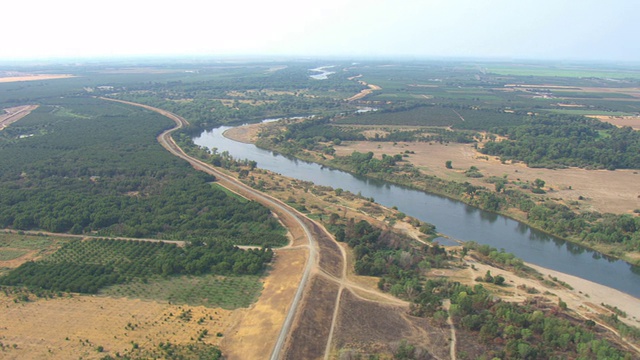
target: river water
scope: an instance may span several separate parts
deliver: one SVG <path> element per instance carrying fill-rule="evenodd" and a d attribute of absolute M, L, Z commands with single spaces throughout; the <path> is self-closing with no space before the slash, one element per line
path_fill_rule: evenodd
<path fill-rule="evenodd" d="M 333 66 L 325 66 L 316 68 L 308 70 L 314 72 L 318 72 L 318 74 L 310 75 L 311 78 L 318 80 L 324 80 L 328 79 L 328 76 L 335 73 L 336 72 L 329 71 L 325 69 L 329 69 L 335 67 Z"/>
<path fill-rule="evenodd" d="M 640 299 L 640 267 L 634 267 L 623 261 L 615 260 L 593 251 L 548 235 L 509 218 L 472 207 L 461 202 L 415 190 L 353 175 L 316 164 L 286 157 L 258 148 L 254 145 L 237 142 L 224 137 L 222 133 L 230 127 L 221 127 L 207 131 L 192 140 L 198 145 L 229 152 L 234 158 L 255 160 L 259 167 L 290 177 L 313 182 L 318 185 L 340 188 L 365 197 L 372 197 L 378 203 L 388 207 L 397 206 L 399 210 L 410 216 L 435 225 L 439 233 L 445 234 L 448 238 L 487 244 L 514 254 L 527 262 L 576 276 L 617 289 Z M 440 243 L 446 245 L 447 239 L 439 239 Z"/>

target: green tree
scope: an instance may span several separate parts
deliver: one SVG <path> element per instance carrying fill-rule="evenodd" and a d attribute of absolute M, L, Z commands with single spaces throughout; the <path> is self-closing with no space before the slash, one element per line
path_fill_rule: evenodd
<path fill-rule="evenodd" d="M 542 180 L 538 178 L 534 180 L 533 184 L 536 188 L 540 189 L 545 186 L 545 181 Z"/>

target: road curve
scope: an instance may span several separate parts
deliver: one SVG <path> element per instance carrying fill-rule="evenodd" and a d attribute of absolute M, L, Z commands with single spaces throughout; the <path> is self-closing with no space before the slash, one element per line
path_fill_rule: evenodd
<path fill-rule="evenodd" d="M 297 311 L 311 272 L 318 259 L 317 243 L 310 230 L 302 220 L 304 216 L 279 200 L 255 190 L 234 178 L 218 170 L 213 166 L 186 154 L 175 142 L 171 136 L 172 133 L 190 124 L 187 120 L 175 114 L 165 110 L 142 104 L 122 100 L 100 97 L 102 99 L 144 108 L 162 115 L 174 121 L 176 126 L 161 133 L 157 138 L 158 142 L 166 149 L 174 155 L 188 162 L 197 170 L 216 176 L 219 184 L 248 198 L 255 200 L 268 207 L 280 216 L 285 216 L 294 219 L 304 232 L 309 244 L 309 254 L 303 275 L 297 289 L 270 357 L 271 360 L 276 360 L 280 358 L 281 350 L 290 331 L 293 320 Z"/>

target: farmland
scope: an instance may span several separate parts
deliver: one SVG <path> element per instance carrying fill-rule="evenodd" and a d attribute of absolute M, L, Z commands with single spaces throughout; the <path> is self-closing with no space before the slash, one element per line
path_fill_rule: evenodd
<path fill-rule="evenodd" d="M 601 299 L 589 286 L 573 291 L 540 275 L 531 275 L 519 259 L 481 246 L 445 248 L 429 242 L 438 229 L 360 196 L 266 173 L 254 162 L 195 146 L 190 137 L 214 126 L 279 117 L 316 116 L 263 127 L 258 144 L 292 155 L 409 186 L 427 183 L 426 189 L 516 217 L 575 241 L 575 228 L 616 256 L 632 258 L 637 252 L 636 194 L 628 186 L 636 177 L 638 133 L 584 116 L 637 116 L 638 75 L 634 69 L 569 66 L 561 69 L 546 65 L 425 62 L 335 62 L 336 72 L 324 80 L 310 79 L 308 70 L 327 64 L 303 61 L 282 63 L 125 65 L 77 67 L 72 77 L 0 84 L 1 108 L 38 104 L 31 113 L 0 131 L 0 226 L 13 232 L 0 235 L 0 303 L 9 310 L 2 315 L 1 348 L 10 358 L 30 357 L 198 357 L 258 358 L 270 352 L 307 263 L 314 268 L 285 344 L 283 358 L 370 356 L 468 356 L 531 357 L 612 355 L 623 357 L 633 353 L 639 334 L 628 326 L 637 314 L 623 320 L 597 316 L 611 309 L 585 303 Z M 173 112 L 187 120 L 173 138 L 185 152 L 217 170 L 203 174 L 162 148 L 155 137 L 171 126 L 169 119 L 139 107 L 102 100 L 100 96 L 150 105 Z M 276 216 L 252 197 L 237 194 L 236 179 L 289 205 L 313 235 L 308 237 L 281 212 Z M 571 339 L 546 339 L 540 331 L 544 317 L 549 319 L 548 333 L 584 334 Z M 614 306 L 626 309 L 634 302 L 622 297 Z M 496 301 L 497 295 L 522 304 Z M 533 299 L 529 290 L 534 287 L 541 298 Z M 607 331 L 614 326 L 625 338 Z M 394 323 L 394 332 L 383 328 Z M 535 325 L 519 329 L 527 321 Z"/>

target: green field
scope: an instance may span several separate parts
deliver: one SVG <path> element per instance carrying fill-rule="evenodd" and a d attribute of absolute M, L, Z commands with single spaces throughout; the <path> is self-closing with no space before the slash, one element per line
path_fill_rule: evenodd
<path fill-rule="evenodd" d="M 0 252 L 5 248 L 15 248 L 27 250 L 43 250 L 49 248 L 53 245 L 63 242 L 68 242 L 67 238 L 44 236 L 26 235 L 22 234 L 4 233 L 0 233 Z"/>
<path fill-rule="evenodd" d="M 249 200 L 230 190 L 216 183 L 212 183 L 211 186 L 221 191 L 234 198 L 238 201 L 244 203 L 248 202 Z"/>
<path fill-rule="evenodd" d="M 124 284 L 157 276 L 196 275 L 216 274 L 221 275 L 260 275 L 272 257 L 271 249 L 242 250 L 228 243 L 221 243 L 211 240 L 207 243 L 194 243 L 181 247 L 171 244 L 159 242 L 103 239 L 73 240 L 66 243 L 57 251 L 37 261 L 24 263 L 0 278 L 0 285 L 23 286 L 48 290 L 87 293 L 95 293 L 99 290 L 111 285 Z"/>
<path fill-rule="evenodd" d="M 623 79 L 627 78 L 640 79 L 640 72 L 636 69 L 611 69 L 580 67 L 573 67 L 569 66 L 565 67 L 524 65 L 520 66 L 498 66 L 488 65 L 486 68 L 488 72 L 502 75 L 521 76 L 550 77 L 583 78 L 604 78 Z"/>
<path fill-rule="evenodd" d="M 30 250 L 22 249 L 0 249 L 0 261 L 7 261 L 16 259 L 28 253 L 29 251 Z"/>
<path fill-rule="evenodd" d="M 100 291 L 100 295 L 116 297 L 136 298 L 190 305 L 194 306 L 219 307 L 227 309 L 233 309 L 241 307 L 247 307 L 257 299 L 262 289 L 262 282 L 258 276 L 238 276 L 226 277 L 210 275 L 202 276 L 175 276 L 166 278 L 158 277 L 152 277 L 144 281 L 140 280 L 126 284 L 108 287 Z"/>

